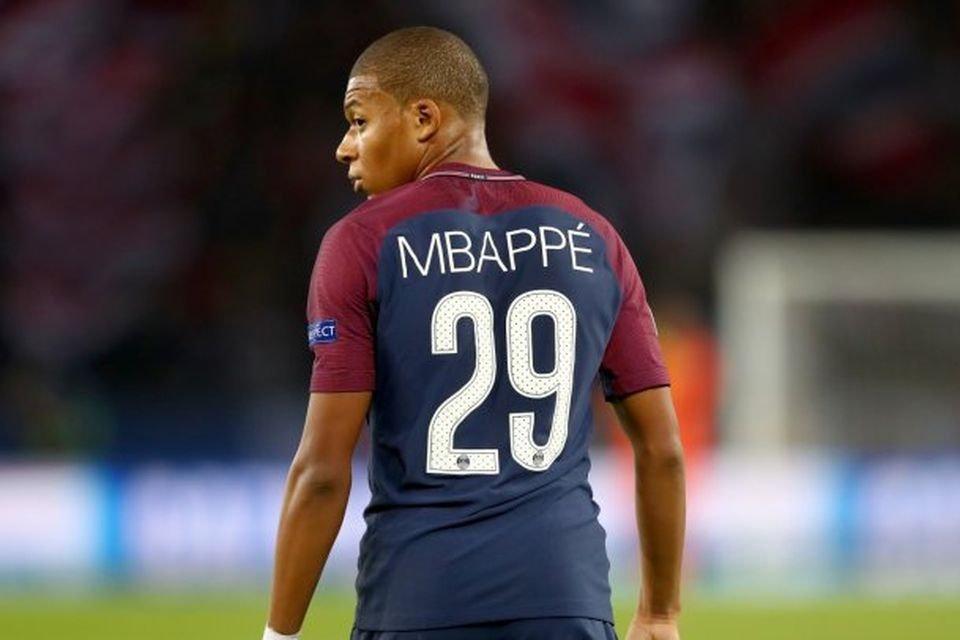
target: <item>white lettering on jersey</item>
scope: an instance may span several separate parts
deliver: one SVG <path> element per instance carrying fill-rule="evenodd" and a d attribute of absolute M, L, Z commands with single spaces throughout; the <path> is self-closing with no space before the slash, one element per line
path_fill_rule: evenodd
<path fill-rule="evenodd" d="M 581 221 L 575 229 L 562 229 L 555 226 L 543 225 L 533 228 L 520 228 L 502 232 L 485 231 L 481 238 L 472 237 L 468 232 L 457 229 L 431 233 L 425 256 L 419 255 L 405 235 L 397 235 L 398 251 L 402 276 L 405 280 L 410 276 L 409 261 L 424 278 L 435 271 L 441 274 L 450 274 L 470 272 L 482 273 L 484 269 L 498 269 L 503 273 L 518 270 L 518 259 L 523 260 L 522 255 L 538 249 L 540 265 L 544 268 L 567 265 L 571 270 L 593 274 L 594 270 L 587 262 L 594 251 L 585 241 L 592 236 L 591 231 Z"/>
<path fill-rule="evenodd" d="M 561 230 L 550 226 L 539 226 L 539 235 L 543 268 L 547 268 L 549 264 L 548 253 L 551 250 L 558 250 L 563 249 L 566 245 L 566 236 Z M 551 244 L 546 236 L 548 232 L 554 234 L 554 237 L 559 237 L 560 244 Z"/>
<path fill-rule="evenodd" d="M 473 243 L 469 235 L 465 232 L 457 230 L 444 232 L 444 237 L 449 268 L 449 273 L 459 273 L 473 271 L 475 266 L 476 260 L 471 252 Z M 453 237 L 458 237 L 462 239 L 464 244 L 458 247 L 454 246 Z M 458 265 L 456 255 L 463 256 L 468 264 Z"/>
<path fill-rule="evenodd" d="M 422 264 L 404 236 L 398 236 L 398 248 L 401 258 L 402 276 L 407 279 L 408 275 L 406 256 L 409 255 L 412 259 L 417 269 L 424 277 L 429 274 L 435 250 L 436 251 L 438 259 L 440 273 L 445 273 L 445 268 L 440 246 L 440 239 L 439 234 L 432 234 L 432 235 L 427 255 L 425 260 Z"/>
<path fill-rule="evenodd" d="M 531 250 L 536 245 L 537 235 L 532 231 L 528 229 L 518 229 L 506 232 L 506 241 L 508 249 L 508 255 L 511 272 L 516 270 L 516 255 L 522 252 Z M 513 240 L 515 235 L 526 234 L 529 239 L 529 243 L 525 246 L 519 248 L 515 247 Z"/>
<path fill-rule="evenodd" d="M 508 268 L 503 262 L 500 256 L 492 235 L 491 231 L 485 231 L 483 238 L 483 242 L 481 252 L 478 261 L 477 272 L 481 274 L 484 261 L 495 261 L 503 272 L 507 272 Z"/>

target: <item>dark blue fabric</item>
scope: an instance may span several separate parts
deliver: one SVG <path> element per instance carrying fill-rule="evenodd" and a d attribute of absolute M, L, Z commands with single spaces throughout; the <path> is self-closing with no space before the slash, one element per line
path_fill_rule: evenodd
<path fill-rule="evenodd" d="M 605 621 L 581 618 L 551 618 L 513 621 L 451 628 L 420 631 L 364 631 L 354 628 L 351 634 L 351 640 L 618 640 L 612 624 Z"/>
<path fill-rule="evenodd" d="M 362 541 L 359 566 L 357 624 L 360 629 L 395 630 L 447 627 L 487 621 L 570 616 L 612 621 L 605 538 L 588 482 L 588 447 L 591 435 L 591 389 L 620 305 L 620 288 L 606 258 L 606 245 L 600 235 L 563 210 L 535 207 L 488 217 L 461 211 L 437 212 L 410 218 L 391 230 L 383 242 L 378 268 L 377 385 L 371 412 L 372 448 L 369 479 L 373 499 L 364 513 L 368 528 Z M 571 300 L 577 312 L 576 360 L 568 439 L 561 454 L 547 470 L 534 472 L 520 466 L 511 458 L 508 414 L 535 411 L 535 439 L 543 444 L 550 428 L 555 402 L 553 395 L 535 400 L 518 394 L 508 379 L 505 325 L 508 306 L 519 295 L 534 289 L 558 290 Z M 497 366 L 496 384 L 484 403 L 469 415 L 455 432 L 456 447 L 499 449 L 500 474 L 455 476 L 426 474 L 427 429 L 435 409 L 468 381 L 475 368 L 473 324 L 465 320 L 458 323 L 458 354 L 432 355 L 430 330 L 433 310 L 444 295 L 461 290 L 479 292 L 490 300 L 494 313 Z M 517 271 L 507 273 L 488 263 L 482 273 L 439 273 L 435 267 L 427 278 L 412 269 L 404 279 L 399 266 L 397 237 L 403 234 L 420 256 L 426 255 L 432 233 L 458 229 L 478 239 L 489 229 L 501 237 L 504 231 L 540 225 L 590 232 L 582 241 L 593 253 L 577 255 L 578 263 L 592 268 L 594 273 L 573 270 L 564 252 L 552 252 L 550 266 L 544 269 L 539 249 L 517 256 Z M 538 320 L 533 325 L 535 370 L 549 369 L 555 361 L 553 330 Z"/>

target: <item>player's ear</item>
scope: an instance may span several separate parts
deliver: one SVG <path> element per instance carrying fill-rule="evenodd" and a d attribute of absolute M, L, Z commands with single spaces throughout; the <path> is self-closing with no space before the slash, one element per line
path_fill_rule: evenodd
<path fill-rule="evenodd" d="M 425 142 L 434 136 L 438 131 L 442 117 L 440 107 L 435 101 L 428 99 L 420 99 L 412 103 L 413 116 L 415 120 L 414 125 L 418 142 Z"/>

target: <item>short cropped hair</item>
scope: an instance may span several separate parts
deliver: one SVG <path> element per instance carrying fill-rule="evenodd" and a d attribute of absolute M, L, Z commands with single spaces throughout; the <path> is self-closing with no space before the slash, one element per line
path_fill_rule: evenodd
<path fill-rule="evenodd" d="M 489 90 L 488 77 L 481 63 L 471 48 L 454 33 L 431 27 L 419 26 L 396 30 L 380 38 L 367 47 L 354 64 L 350 76 L 370 75 L 376 77 L 380 88 L 390 94 L 402 104 L 421 98 L 441 100 L 453 106 L 463 118 L 483 120 L 486 111 Z"/>

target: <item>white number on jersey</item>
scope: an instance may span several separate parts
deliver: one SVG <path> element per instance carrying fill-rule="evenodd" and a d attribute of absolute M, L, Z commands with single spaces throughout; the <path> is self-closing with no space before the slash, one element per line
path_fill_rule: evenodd
<path fill-rule="evenodd" d="M 472 377 L 464 386 L 444 401 L 435 411 L 428 429 L 427 454 L 427 472 L 453 474 L 497 474 L 499 470 L 498 450 L 458 449 L 453 446 L 455 432 L 464 419 L 486 399 L 492 389 L 496 376 L 496 365 L 493 310 L 487 298 L 475 292 L 459 291 L 450 294 L 441 299 L 433 311 L 432 326 L 432 354 L 454 354 L 458 353 L 457 336 L 457 323 L 462 318 L 469 318 L 474 324 L 476 362 Z"/>
<path fill-rule="evenodd" d="M 533 412 L 513 413 L 509 415 L 511 456 L 522 466 L 532 471 L 544 471 L 558 458 L 567 440 L 576 350 L 576 313 L 570 300 L 560 292 L 551 290 L 533 290 L 520 295 L 509 306 L 506 322 L 508 374 L 512 387 L 523 396 L 537 399 L 555 395 L 555 406 L 549 437 L 544 445 L 537 444 L 533 437 L 535 416 Z M 486 297 L 476 292 L 457 291 L 442 298 L 433 312 L 431 330 L 433 354 L 454 354 L 458 353 L 457 326 L 460 319 L 468 318 L 473 322 L 476 354 L 474 370 L 470 380 L 437 408 L 428 427 L 426 472 L 434 474 L 473 475 L 499 473 L 499 452 L 495 449 L 458 449 L 453 446 L 455 432 L 466 417 L 484 402 L 494 386 L 497 370 L 492 306 Z M 539 316 L 551 317 L 554 325 L 554 365 L 551 372 L 537 372 L 534 366 L 532 321 Z"/>

